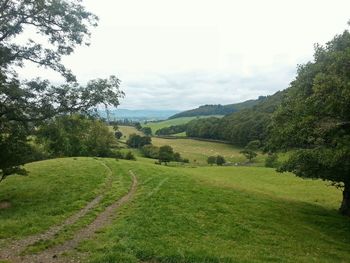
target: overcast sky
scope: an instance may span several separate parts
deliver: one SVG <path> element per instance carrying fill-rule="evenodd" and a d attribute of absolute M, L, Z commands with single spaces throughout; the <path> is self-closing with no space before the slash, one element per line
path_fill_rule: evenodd
<path fill-rule="evenodd" d="M 287 87 L 289 82 L 294 78 L 297 65 L 312 59 L 314 43 L 323 44 L 331 39 L 334 35 L 347 29 L 347 22 L 350 18 L 350 0 L 344 0 L 226 0 L 126 0 L 84 0 L 87 9 L 100 17 L 99 26 L 92 30 L 91 47 L 77 47 L 74 54 L 64 59 L 64 64 L 73 71 L 81 82 L 100 77 L 107 77 L 112 74 L 118 76 L 122 81 L 121 87 L 127 95 L 121 102 L 121 108 L 136 109 L 188 109 L 204 104 L 228 104 L 272 94 Z M 38 75 L 39 70 L 33 67 L 27 67 L 23 72 L 24 76 Z M 60 80 L 54 73 L 46 72 L 45 77 L 55 82 Z"/>

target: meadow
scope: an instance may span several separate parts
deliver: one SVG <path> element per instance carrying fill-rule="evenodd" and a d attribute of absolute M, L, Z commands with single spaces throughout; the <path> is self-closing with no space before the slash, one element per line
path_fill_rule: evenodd
<path fill-rule="evenodd" d="M 185 124 L 191 121 L 192 120 L 199 118 L 218 117 L 218 118 L 223 116 L 221 115 L 209 115 L 211 116 L 206 116 L 188 117 L 183 117 L 179 118 L 171 119 L 166 120 L 157 122 L 149 122 L 146 124 L 141 125 L 144 127 L 150 127 L 152 130 L 153 135 L 157 130 L 158 130 L 162 128 L 171 126 Z M 179 134 L 179 136 L 183 136 L 183 132 L 182 134 Z"/>
<path fill-rule="evenodd" d="M 229 144 L 218 142 L 212 142 L 186 138 L 182 139 L 169 139 L 157 137 L 152 137 L 152 144 L 159 147 L 165 145 L 170 145 L 175 151 L 180 153 L 183 158 L 188 158 L 191 164 L 202 165 L 206 165 L 208 156 L 221 155 L 225 158 L 227 162 L 238 163 L 246 163 L 246 158 L 239 152 L 243 149 Z M 142 134 L 133 127 L 127 126 L 120 126 L 119 128 L 126 137 L 133 133 Z M 251 165 L 256 166 L 264 166 L 265 156 L 262 154 L 260 152 Z M 140 155 L 137 150 L 133 151 L 138 155 Z M 121 141 L 125 141 L 124 135 Z"/>
<path fill-rule="evenodd" d="M 350 220 L 336 213 L 342 196 L 339 190 L 320 180 L 304 180 L 289 174 L 280 174 L 269 168 L 257 167 L 170 167 L 151 164 L 141 158 L 137 161 L 85 158 L 65 158 L 33 163 L 28 166 L 32 173 L 27 177 L 9 177 L 2 186 L 2 197 L 6 196 L 12 203 L 12 207 L 0 212 L 0 219 L 2 223 L 1 239 L 3 246 L 8 238 L 19 239 L 35 233 L 39 233 L 51 226 L 61 222 L 101 192 L 110 176 L 113 181 L 113 188 L 103 192 L 103 204 L 98 205 L 94 211 L 78 221 L 75 227 L 67 228 L 49 240 L 39 242 L 26 251 L 27 255 L 40 253 L 49 247 L 66 242 L 74 236 L 74 232 L 87 226 L 105 207 L 125 194 L 131 185 L 130 170 L 136 175 L 138 181 L 135 196 L 122 206 L 109 225 L 98 231 L 92 238 L 82 239 L 77 248 L 61 256 L 67 262 L 78 257 L 83 262 L 103 263 L 108 262 L 264 262 L 268 261 L 287 262 L 348 262 L 350 258 Z M 12 194 L 15 186 L 19 189 L 29 189 L 32 196 L 41 196 L 42 200 L 28 198 L 26 190 Z M 67 167 L 76 164 L 73 171 L 66 168 L 66 173 L 57 172 L 58 167 Z M 47 191 L 44 196 L 39 186 L 46 183 Z M 29 230 L 20 226 L 40 225 Z M 80 187 L 73 182 L 79 180 L 85 187 Z M 106 164 L 111 170 L 110 175 L 102 163 Z M 79 203 L 78 195 L 84 197 Z M 45 180 L 43 175 L 48 175 L 49 179 Z M 38 218 L 44 219 L 44 226 Z M 26 210 L 27 214 L 19 213 Z M 56 194 L 62 197 L 57 199 Z"/>

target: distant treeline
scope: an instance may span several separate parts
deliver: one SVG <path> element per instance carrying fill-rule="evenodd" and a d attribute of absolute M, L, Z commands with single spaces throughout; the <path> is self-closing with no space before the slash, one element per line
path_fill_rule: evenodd
<path fill-rule="evenodd" d="M 286 92 L 278 92 L 271 96 L 260 98 L 259 102 L 251 108 L 242 110 L 238 112 L 235 112 L 222 118 L 218 118 L 214 117 L 197 119 L 191 121 L 187 124 L 184 125 L 172 126 L 158 130 L 156 135 L 169 135 L 179 133 L 185 131 L 188 137 L 193 137 L 209 139 L 228 141 L 238 146 L 245 146 L 251 141 L 257 140 L 264 142 L 267 138 L 268 127 L 271 121 L 272 114 L 280 104 L 285 93 Z"/>
<path fill-rule="evenodd" d="M 182 112 L 181 112 L 170 117 L 169 119 L 171 119 L 183 117 L 206 116 L 213 115 L 227 115 L 241 110 L 250 108 L 258 104 L 262 101 L 266 99 L 266 97 L 261 95 L 258 99 L 245 101 L 241 103 L 232 104 L 226 105 L 216 104 L 218 105 L 204 105 L 194 109 Z"/>
<path fill-rule="evenodd" d="M 156 131 L 155 134 L 159 136 L 162 135 L 169 135 L 181 133 L 186 131 L 187 127 L 187 124 L 182 124 L 180 125 L 174 125 L 167 127 L 162 128 Z"/>

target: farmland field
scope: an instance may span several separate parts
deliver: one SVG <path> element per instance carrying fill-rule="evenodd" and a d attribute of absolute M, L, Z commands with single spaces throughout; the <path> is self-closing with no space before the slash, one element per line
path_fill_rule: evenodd
<path fill-rule="evenodd" d="M 221 115 L 212 115 L 210 116 L 189 117 L 184 117 L 166 120 L 158 122 L 150 122 L 141 126 L 146 127 L 150 127 L 152 130 L 153 135 L 157 130 L 158 130 L 162 128 L 171 126 L 185 124 L 191 121 L 192 120 L 199 118 L 217 117 L 219 118 L 223 116 Z"/>
<path fill-rule="evenodd" d="M 190 163 L 200 165 L 206 165 L 208 156 L 221 155 L 225 157 L 226 161 L 236 163 L 242 163 L 246 162 L 245 157 L 239 152 L 243 149 L 232 145 L 219 142 L 214 142 L 204 141 L 192 139 L 169 139 L 156 137 L 152 137 L 152 144 L 159 147 L 165 145 L 170 145 L 175 151 L 180 153 L 183 158 L 189 159 Z M 136 133 L 141 134 L 134 127 L 120 126 L 120 130 L 128 137 L 132 133 Z M 265 155 L 259 154 L 252 164 L 256 166 L 264 166 Z"/>
<path fill-rule="evenodd" d="M 278 174 L 272 169 L 260 167 L 205 167 L 191 168 L 162 166 L 148 163 L 141 159 L 137 161 L 85 158 L 64 158 L 29 164 L 30 176 L 9 178 L 2 186 L 1 195 L 11 201 L 12 207 L 0 213 L 2 228 L 1 244 L 5 247 L 5 238 L 19 239 L 31 234 L 43 231 L 51 225 L 60 223 L 70 214 L 80 209 L 88 201 L 101 192 L 108 177 L 113 176 L 113 188 L 106 191 L 103 196 L 104 203 L 98 206 L 86 218 L 82 218 L 75 227 L 68 228 L 68 234 L 59 232 L 52 240 L 41 241 L 33 245 L 32 250 L 26 250 L 26 257 L 39 256 L 46 249 L 72 239 L 74 232 L 84 228 L 114 200 L 118 200 L 131 186 L 130 169 L 134 173 L 138 181 L 133 198 L 122 206 L 111 222 L 91 237 L 78 241 L 78 248 L 58 256 L 65 261 L 76 258 L 86 262 L 263 262 L 269 261 L 288 262 L 348 262 L 350 258 L 350 228 L 349 219 L 338 215 L 337 210 L 341 197 L 341 192 L 319 180 L 304 180 L 289 174 Z M 35 199 L 24 202 L 28 197 L 28 191 L 18 191 L 13 195 L 14 183 L 17 189 L 30 189 L 31 196 L 40 196 L 49 202 L 39 202 Z M 83 188 L 74 183 L 77 178 L 85 182 Z M 33 187 L 46 184 L 45 196 L 42 196 L 42 187 Z M 60 168 L 61 173 L 55 172 L 59 167 L 67 167 L 73 165 L 74 169 Z M 102 164 L 106 164 L 112 171 L 110 175 Z M 77 194 L 86 196 L 78 203 Z M 39 225 L 34 228 L 26 228 L 30 225 Z M 62 200 L 57 199 L 54 195 L 60 195 Z M 49 176 L 46 182 L 44 174 Z"/>

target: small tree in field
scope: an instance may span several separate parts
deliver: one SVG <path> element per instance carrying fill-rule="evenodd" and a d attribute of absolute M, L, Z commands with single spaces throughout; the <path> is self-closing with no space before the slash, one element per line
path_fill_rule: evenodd
<path fill-rule="evenodd" d="M 207 159 L 207 163 L 211 165 L 215 164 L 216 162 L 216 156 L 209 156 Z"/>
<path fill-rule="evenodd" d="M 248 160 L 250 162 L 252 162 L 252 158 L 253 160 L 257 155 L 257 153 L 251 150 L 247 149 L 244 150 L 240 152 L 240 153 L 244 155 Z"/>
<path fill-rule="evenodd" d="M 343 199 L 339 211 L 344 215 L 350 216 L 350 95 L 350 73 L 349 69 L 350 59 L 350 32 L 347 30 L 336 36 L 324 46 L 316 45 L 314 57 L 314 61 L 309 62 L 305 65 L 299 66 L 296 79 L 290 85 L 287 95 L 282 104 L 273 117 L 270 134 L 269 148 L 276 151 L 281 150 L 298 149 L 290 154 L 289 158 L 278 170 L 291 172 L 303 178 L 317 178 L 330 181 L 335 185 L 343 189 Z"/>
<path fill-rule="evenodd" d="M 152 135 L 152 131 L 150 127 L 144 127 L 140 130 L 147 136 L 151 136 Z"/>
<path fill-rule="evenodd" d="M 114 134 L 116 139 L 119 140 L 123 135 L 121 131 L 117 130 L 117 132 L 116 130 Z"/>
<path fill-rule="evenodd" d="M 219 155 L 216 157 L 216 164 L 219 166 L 221 166 L 226 163 L 226 161 L 223 156 Z"/>
<path fill-rule="evenodd" d="M 242 154 L 247 158 L 249 162 L 253 162 L 252 161 L 257 155 L 256 151 L 259 149 L 260 145 L 260 141 L 259 140 L 255 140 L 250 142 L 246 145 L 245 149 L 240 152 Z"/>
<path fill-rule="evenodd" d="M 174 152 L 172 147 L 168 145 L 164 145 L 166 146 L 161 146 L 159 149 L 159 157 L 158 155 L 159 161 L 160 163 L 164 162 L 166 164 L 174 159 Z"/>

